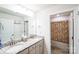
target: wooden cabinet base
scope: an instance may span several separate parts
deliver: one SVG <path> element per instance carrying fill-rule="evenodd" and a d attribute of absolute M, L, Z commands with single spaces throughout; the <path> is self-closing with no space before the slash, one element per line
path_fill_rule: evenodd
<path fill-rule="evenodd" d="M 40 41 L 27 48 L 19 52 L 18 54 L 44 54 L 44 40 L 40 40 Z"/>

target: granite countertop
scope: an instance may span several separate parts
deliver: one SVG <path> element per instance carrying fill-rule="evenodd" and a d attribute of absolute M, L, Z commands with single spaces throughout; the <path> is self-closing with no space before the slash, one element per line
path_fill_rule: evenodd
<path fill-rule="evenodd" d="M 43 39 L 43 37 L 36 37 L 32 38 L 27 39 L 27 41 L 25 42 L 19 42 L 12 46 L 8 46 L 1 49 L 0 50 L 0 54 L 16 54 L 24 49 L 29 47 L 39 41 Z"/>

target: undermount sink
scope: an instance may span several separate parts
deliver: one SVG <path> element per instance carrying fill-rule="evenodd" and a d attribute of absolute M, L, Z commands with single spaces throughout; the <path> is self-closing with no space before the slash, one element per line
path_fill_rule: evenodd
<path fill-rule="evenodd" d="M 14 45 L 14 46 L 10 48 L 5 52 L 8 53 L 14 53 L 18 51 L 20 49 L 22 49 L 20 48 L 24 45 Z"/>
<path fill-rule="evenodd" d="M 23 42 L 19 42 L 11 46 L 7 46 L 1 49 L 0 48 L 0 53 L 16 53 L 17 51 L 21 51 L 21 48 L 22 50 L 24 46 L 25 48 L 25 43 Z"/>
<path fill-rule="evenodd" d="M 14 45 L 5 47 L 1 49 L 2 52 L 0 53 L 5 53 L 12 54 L 17 53 L 19 51 L 24 50 L 22 49 L 27 48 L 25 47 L 29 45 L 26 43 L 30 43 L 28 42 L 19 42 L 15 44 Z"/>
<path fill-rule="evenodd" d="M 26 43 L 23 42 L 19 42 L 14 45 L 22 45 Z"/>
<path fill-rule="evenodd" d="M 17 53 L 15 52 L 19 51 L 23 50 L 23 47 L 26 47 L 24 42 L 19 42 L 17 43 L 7 50 L 6 53 Z"/>
<path fill-rule="evenodd" d="M 8 47 L 5 47 L 1 49 L 0 48 L 0 53 L 6 53 L 4 52 L 10 48 L 12 47 L 10 46 L 6 46 Z"/>

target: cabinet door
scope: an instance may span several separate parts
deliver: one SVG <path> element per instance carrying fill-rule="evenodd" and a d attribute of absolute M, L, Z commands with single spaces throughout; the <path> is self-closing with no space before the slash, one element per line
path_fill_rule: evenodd
<path fill-rule="evenodd" d="M 36 54 L 39 54 L 40 52 L 38 42 L 36 45 Z"/>
<path fill-rule="evenodd" d="M 29 49 L 29 54 L 35 54 L 35 45 L 33 45 L 27 49 Z"/>
<path fill-rule="evenodd" d="M 42 40 L 37 43 L 36 44 L 36 54 L 42 54 L 43 52 L 43 40 Z"/>
<path fill-rule="evenodd" d="M 42 39 L 39 43 L 40 43 L 39 46 L 39 53 L 42 54 L 44 53 L 44 49 L 43 46 L 44 48 L 43 41 Z"/>
<path fill-rule="evenodd" d="M 20 52 L 17 54 L 28 54 L 28 49 L 25 49 Z"/>

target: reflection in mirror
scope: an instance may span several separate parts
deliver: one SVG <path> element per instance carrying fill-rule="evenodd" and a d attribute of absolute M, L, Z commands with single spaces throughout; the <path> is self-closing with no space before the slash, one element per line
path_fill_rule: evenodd
<path fill-rule="evenodd" d="M 24 35 L 28 36 L 28 21 L 24 21 Z"/>
<path fill-rule="evenodd" d="M 16 16 L 8 13 L 0 12 L 0 39 L 3 44 L 9 41 L 14 40 L 21 40 L 21 37 L 24 36 L 28 36 L 28 21 L 26 21 L 25 22 L 24 17 Z M 27 17 L 26 18 L 27 20 Z"/>
<path fill-rule="evenodd" d="M 2 25 L 0 26 L 4 28 L 2 29 L 1 30 L 1 34 L 0 32 L 1 36 L 1 40 L 2 42 L 6 42 L 6 41 L 10 40 L 10 37 L 13 32 L 13 26 L 14 28 L 13 23 L 13 21 L 8 19 L 9 18 L 6 18 L 2 17 L 1 19 L 0 17 L 0 21 Z"/>

